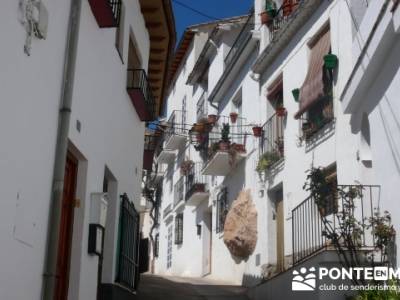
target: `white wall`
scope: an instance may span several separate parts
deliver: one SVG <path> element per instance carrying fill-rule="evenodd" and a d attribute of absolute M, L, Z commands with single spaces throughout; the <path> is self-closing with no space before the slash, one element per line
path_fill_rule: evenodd
<path fill-rule="evenodd" d="M 0 113 L 0 135 L 1 139 L 0 156 L 1 199 L 0 206 L 0 242 L 1 246 L 0 267 L 0 290 L 1 298 L 12 300 L 29 299 L 40 299 L 46 240 L 48 213 L 51 189 L 61 83 L 62 78 L 68 16 L 71 1 L 42 1 L 49 12 L 49 24 L 47 40 L 33 40 L 31 56 L 24 54 L 26 31 L 19 21 L 18 1 L 6 0 L 1 3 L 0 15 L 2 22 L 2 41 L 0 61 L 1 68 L 0 77 L 0 102 L 2 106 Z"/>

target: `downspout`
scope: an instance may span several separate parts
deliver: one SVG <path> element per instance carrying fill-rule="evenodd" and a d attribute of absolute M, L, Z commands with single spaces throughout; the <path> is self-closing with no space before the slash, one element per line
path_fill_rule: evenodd
<path fill-rule="evenodd" d="M 59 232 L 61 213 L 64 179 L 68 142 L 68 138 L 72 101 L 73 90 L 76 62 L 82 0 L 71 0 L 70 12 L 64 61 L 63 78 L 61 89 L 60 107 L 58 125 L 56 147 L 52 186 L 48 224 L 47 240 L 42 289 L 42 300 L 53 300 L 57 281 L 57 265 Z"/>

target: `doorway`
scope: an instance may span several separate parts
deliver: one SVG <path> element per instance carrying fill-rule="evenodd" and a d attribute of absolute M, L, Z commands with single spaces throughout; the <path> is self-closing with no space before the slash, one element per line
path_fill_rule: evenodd
<path fill-rule="evenodd" d="M 284 251 L 284 211 L 283 202 L 282 191 L 276 193 L 277 198 L 276 199 L 276 249 L 277 257 L 276 255 L 277 263 L 277 271 L 280 272 L 284 270 L 284 258 L 285 260 Z"/>
<path fill-rule="evenodd" d="M 204 222 L 202 238 L 203 242 L 203 246 L 202 267 L 202 276 L 205 276 L 211 273 L 212 243 L 212 211 L 206 211 L 204 214 Z"/>
<path fill-rule="evenodd" d="M 76 187 L 77 181 L 78 160 L 68 151 L 66 162 L 64 180 L 64 185 L 62 201 L 58 248 L 57 267 L 57 272 L 58 278 L 56 287 L 54 300 L 67 300 L 68 296 L 69 277 L 71 256 L 73 226 L 75 202 Z"/>

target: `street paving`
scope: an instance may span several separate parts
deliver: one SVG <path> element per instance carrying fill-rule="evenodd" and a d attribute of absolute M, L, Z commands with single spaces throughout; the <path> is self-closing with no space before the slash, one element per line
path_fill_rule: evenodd
<path fill-rule="evenodd" d="M 142 275 L 138 290 L 136 299 L 141 300 L 229 300 L 250 300 L 245 294 L 247 289 L 239 286 L 234 286 L 221 282 L 208 280 L 201 278 L 186 278 L 167 276 Z"/>

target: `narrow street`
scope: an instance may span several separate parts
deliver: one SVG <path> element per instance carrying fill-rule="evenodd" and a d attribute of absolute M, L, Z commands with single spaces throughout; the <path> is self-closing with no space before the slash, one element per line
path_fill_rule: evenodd
<path fill-rule="evenodd" d="M 223 282 L 218 282 L 194 278 L 169 277 L 165 277 L 149 275 L 142 276 L 137 295 L 137 299 L 142 300 L 213 300 L 248 300 L 249 298 L 245 295 L 246 289 L 242 287 L 229 285 Z"/>

